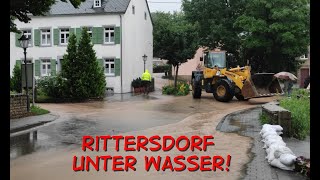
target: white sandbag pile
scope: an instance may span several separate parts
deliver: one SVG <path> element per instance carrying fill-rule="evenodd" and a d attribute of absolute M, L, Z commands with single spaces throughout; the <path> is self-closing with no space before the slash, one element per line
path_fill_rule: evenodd
<path fill-rule="evenodd" d="M 286 148 L 286 143 L 283 141 L 281 136 L 283 129 L 280 125 L 276 125 L 264 124 L 260 134 L 263 137 L 262 142 L 264 142 L 264 146 L 262 147 L 267 150 L 266 151 L 267 155 L 266 158 L 269 164 L 275 167 L 277 167 L 284 170 L 294 170 L 294 164 L 297 158 L 291 150 L 287 147 Z"/>

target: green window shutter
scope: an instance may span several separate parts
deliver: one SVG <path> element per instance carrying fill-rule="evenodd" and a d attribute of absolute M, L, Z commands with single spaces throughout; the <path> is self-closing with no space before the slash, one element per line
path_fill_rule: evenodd
<path fill-rule="evenodd" d="M 75 30 L 77 29 L 74 28 L 70 28 L 69 31 L 70 37 L 71 35 L 76 33 Z"/>
<path fill-rule="evenodd" d="M 21 33 L 15 33 L 15 43 L 16 47 L 21 47 L 19 40 L 20 36 L 21 38 Z"/>
<path fill-rule="evenodd" d="M 120 76 L 121 66 L 120 68 L 121 64 L 121 60 L 118 58 L 116 59 L 115 60 L 115 76 Z"/>
<path fill-rule="evenodd" d="M 51 61 L 51 75 L 55 76 L 56 74 L 56 60 L 55 59 L 51 59 L 50 63 Z"/>
<path fill-rule="evenodd" d="M 16 60 L 16 64 L 21 68 L 22 61 L 20 60 Z"/>
<path fill-rule="evenodd" d="M 77 41 L 79 42 L 81 36 L 82 28 L 76 28 L 76 33 Z"/>
<path fill-rule="evenodd" d="M 34 29 L 34 42 L 35 46 L 40 46 L 40 30 L 38 29 Z"/>
<path fill-rule="evenodd" d="M 39 68 L 41 68 L 40 64 L 41 66 L 40 60 L 35 60 L 35 76 L 40 76 L 41 69 Z"/>
<path fill-rule="evenodd" d="M 98 62 L 101 67 L 104 67 L 104 60 L 102 59 L 97 59 Z"/>
<path fill-rule="evenodd" d="M 103 32 L 103 27 L 93 27 L 92 30 L 92 43 L 95 44 L 103 44 L 103 38 L 104 36 L 103 34 L 104 30 Z"/>
<path fill-rule="evenodd" d="M 120 44 L 121 32 L 121 31 L 120 27 L 115 27 L 115 44 Z"/>
<path fill-rule="evenodd" d="M 54 41 L 54 45 L 59 45 L 59 29 L 54 29 L 53 31 Z"/>

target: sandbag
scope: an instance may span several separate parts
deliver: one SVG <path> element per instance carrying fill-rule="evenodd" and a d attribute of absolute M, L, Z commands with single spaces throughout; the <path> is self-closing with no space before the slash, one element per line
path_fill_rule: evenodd
<path fill-rule="evenodd" d="M 291 148 L 285 147 L 279 147 L 279 149 L 278 147 L 274 153 L 275 158 L 278 158 L 276 159 L 280 158 L 281 155 L 285 154 L 289 154 L 294 155 L 294 153 L 289 149 Z"/>
<path fill-rule="evenodd" d="M 265 133 L 262 135 L 263 140 L 264 138 L 265 140 L 268 136 L 273 135 L 279 135 L 275 132 L 277 131 L 269 131 Z"/>
<path fill-rule="evenodd" d="M 291 166 L 294 165 L 295 162 L 297 157 L 291 154 L 282 154 L 279 159 L 281 163 L 287 166 Z"/>
<path fill-rule="evenodd" d="M 272 166 L 280 168 L 280 169 L 292 171 L 294 170 L 294 166 L 287 166 L 281 163 L 279 159 L 273 159 L 273 161 L 271 161 L 270 165 L 272 165 Z"/>

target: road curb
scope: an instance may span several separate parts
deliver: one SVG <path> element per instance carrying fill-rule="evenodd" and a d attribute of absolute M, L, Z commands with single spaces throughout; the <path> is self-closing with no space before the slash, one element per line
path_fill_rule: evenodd
<path fill-rule="evenodd" d="M 228 114 L 226 115 L 222 118 L 221 119 L 216 128 L 217 131 L 220 131 L 221 129 L 221 127 L 225 120 L 227 120 L 230 116 L 235 115 L 237 115 L 248 112 L 249 111 L 259 108 L 261 108 L 261 105 L 258 106 L 249 108 L 241 110 L 236 111 Z"/>
<path fill-rule="evenodd" d="M 50 113 L 46 115 L 52 115 L 53 117 L 52 119 L 45 121 L 41 121 L 34 123 L 26 124 L 22 126 L 17 127 L 10 129 L 10 137 L 18 136 L 19 135 L 34 131 L 38 129 L 43 126 L 48 125 L 52 123 L 56 120 L 60 118 L 60 115 L 51 113 Z"/>

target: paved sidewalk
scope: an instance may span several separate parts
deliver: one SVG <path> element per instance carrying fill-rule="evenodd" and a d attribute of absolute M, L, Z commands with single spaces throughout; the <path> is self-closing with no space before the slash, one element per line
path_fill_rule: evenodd
<path fill-rule="evenodd" d="M 235 132 L 239 134 L 239 135 L 251 137 L 253 141 L 251 152 L 248 154 L 252 159 L 246 166 L 243 171 L 245 175 L 245 180 L 257 180 L 255 179 L 264 180 L 295 180 L 308 179 L 297 172 L 291 171 L 286 171 L 270 166 L 265 158 L 267 154 L 263 148 L 263 144 L 261 141 L 261 137 L 259 133 L 262 127 L 259 120 L 259 115 L 262 110 L 259 106 L 258 108 L 255 108 L 243 111 L 232 113 L 223 118 L 221 122 L 217 125 L 217 130 L 224 132 Z M 283 138 L 284 141 L 290 149 L 294 152 L 296 156 L 301 156 L 310 157 L 310 138 L 306 138 L 303 142 L 293 138 Z"/>
<path fill-rule="evenodd" d="M 59 115 L 55 115 L 55 114 L 50 113 L 48 114 L 36 116 L 30 116 L 22 118 L 12 119 L 10 119 L 10 133 L 14 133 L 20 131 L 21 131 L 38 126 L 42 125 L 49 122 L 56 120 L 58 117 L 59 119 Z"/>

